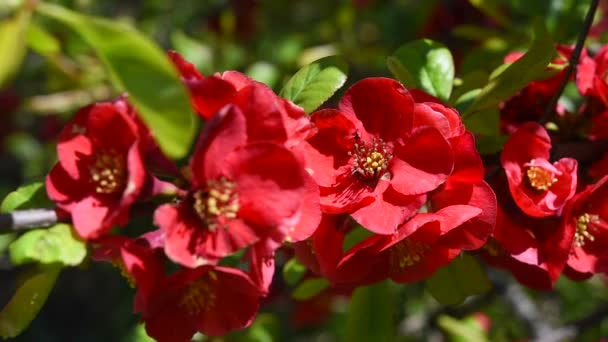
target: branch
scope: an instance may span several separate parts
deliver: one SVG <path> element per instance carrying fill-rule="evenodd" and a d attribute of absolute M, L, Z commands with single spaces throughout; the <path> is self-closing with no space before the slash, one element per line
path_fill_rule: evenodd
<path fill-rule="evenodd" d="M 576 68 L 587 36 L 595 15 L 598 6 L 599 0 L 592 0 L 584 21 L 582 30 L 578 36 L 575 48 L 569 61 L 569 64 L 566 70 L 564 77 L 561 82 L 558 89 L 552 98 L 543 116 L 539 121 L 540 124 L 545 124 L 551 117 L 554 112 L 560 98 L 571 76 L 576 77 Z"/>
<path fill-rule="evenodd" d="M 0 233 L 16 232 L 18 231 L 39 228 L 51 226 L 58 222 L 58 216 L 54 209 L 29 209 L 27 210 L 19 210 L 4 214 L 0 214 Z"/>

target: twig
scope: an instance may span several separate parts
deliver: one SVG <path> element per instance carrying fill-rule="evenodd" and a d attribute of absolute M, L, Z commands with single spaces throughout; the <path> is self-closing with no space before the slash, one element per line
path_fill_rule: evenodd
<path fill-rule="evenodd" d="M 0 214 L 0 233 L 14 232 L 24 230 L 47 227 L 52 225 L 58 222 L 58 216 L 54 209 L 30 209 L 28 210 L 21 210 L 10 212 L 11 213 Z"/>
<path fill-rule="evenodd" d="M 585 18 L 582 29 L 577 39 L 575 48 L 569 61 L 569 65 L 566 69 L 564 77 L 561 82 L 558 89 L 552 98 L 543 116 L 539 121 L 540 124 L 545 124 L 551 117 L 554 112 L 560 98 L 571 76 L 576 77 L 576 68 L 587 36 L 595 15 L 598 6 L 599 0 L 591 0 L 591 3 Z"/>

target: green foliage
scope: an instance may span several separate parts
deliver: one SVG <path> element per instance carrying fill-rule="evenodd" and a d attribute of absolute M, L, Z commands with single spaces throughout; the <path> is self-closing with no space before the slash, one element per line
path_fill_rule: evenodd
<path fill-rule="evenodd" d="M 114 21 L 82 15 L 52 4 L 42 3 L 36 8 L 39 13 L 55 19 L 70 27 L 94 48 L 110 73 L 112 81 L 117 90 L 129 92 L 129 98 L 153 132 L 161 148 L 169 157 L 178 158 L 185 157 L 194 139 L 197 128 L 187 92 L 174 68 L 162 50 L 146 37 L 131 27 Z"/>
<path fill-rule="evenodd" d="M 40 54 L 44 56 L 51 56 L 56 54 L 60 52 L 61 48 L 59 41 L 52 35 L 42 26 L 39 25 L 35 22 L 31 22 L 27 29 L 27 43 L 30 48 Z"/>
<path fill-rule="evenodd" d="M 51 264 L 56 263 L 68 266 L 75 266 L 81 264 L 87 253 L 86 244 L 75 234 L 71 226 L 67 224 L 58 224 L 50 228 L 30 231 L 21 236 L 9 246 L 9 250 L 12 262 L 17 265 L 34 262 L 38 262 L 44 264 Z"/>
<path fill-rule="evenodd" d="M 389 69 L 406 87 L 411 87 L 418 88 L 444 101 L 449 100 L 453 85 L 454 75 L 454 64 L 452 56 L 449 50 L 443 44 L 426 39 L 412 41 L 401 46 L 387 61 Z"/>
<path fill-rule="evenodd" d="M 526 54 L 499 72 L 494 72 L 490 78 L 490 82 L 486 86 L 482 88 L 476 99 L 467 109 L 463 116 L 465 118 L 471 114 L 495 107 L 501 102 L 507 99 L 534 80 L 542 78 L 548 66 L 555 54 L 554 45 L 542 20 L 537 20 L 534 24 L 534 37 L 531 45 Z"/>
<path fill-rule="evenodd" d="M 281 96 L 290 100 L 304 109 L 305 113 L 311 113 L 327 100 L 345 83 L 347 76 L 338 66 L 324 66 L 321 61 L 317 61 L 306 66 L 301 69 L 289 79 L 283 88 L 280 93 Z"/>
<path fill-rule="evenodd" d="M 47 197 L 43 182 L 36 182 L 19 187 L 18 189 L 8 194 L 4 199 L 0 205 L 0 212 L 5 213 L 20 209 L 40 208 L 52 206 L 52 202 Z"/>
<path fill-rule="evenodd" d="M 462 303 L 468 296 L 482 294 L 490 290 L 492 285 L 478 261 L 474 257 L 464 254 L 457 258 L 448 265 L 441 268 L 430 278 L 426 281 L 425 286 L 427 290 L 436 300 L 442 304 L 454 305 Z"/>
<path fill-rule="evenodd" d="M 283 278 L 288 285 L 294 285 L 300 281 L 307 271 L 307 267 L 301 263 L 294 257 L 285 263 L 283 270 Z"/>
<path fill-rule="evenodd" d="M 443 315 L 438 318 L 438 326 L 449 336 L 449 340 L 453 342 L 485 342 L 489 341 L 488 336 L 487 336 L 478 320 L 471 316 L 461 320 L 456 319 L 446 315 Z"/>
<path fill-rule="evenodd" d="M 0 51 L 2 51 L 2 58 L 0 58 L 0 89 L 14 76 L 21 64 L 26 52 L 26 46 L 25 41 L 28 24 L 32 13 L 28 9 L 23 9 L 14 17 L 0 22 Z"/>
<path fill-rule="evenodd" d="M 311 278 L 303 281 L 292 293 L 292 298 L 296 300 L 303 301 L 311 298 L 317 295 L 326 288 L 330 285 L 329 281 L 324 278 Z"/>
<path fill-rule="evenodd" d="M 23 278 L 16 292 L 0 313 L 0 337 L 4 339 L 18 336 L 22 331 L 28 327 L 31 322 L 36 316 L 44 304 L 60 272 L 61 268 L 55 264 L 51 266 L 42 268 L 33 268 L 24 271 Z"/>
<path fill-rule="evenodd" d="M 354 342 L 363 341 L 392 341 L 394 337 L 394 332 L 395 328 L 393 315 L 394 305 L 389 282 L 385 281 L 374 285 L 357 288 L 354 292 L 348 310 L 346 325 L 346 329 L 344 341 Z"/>

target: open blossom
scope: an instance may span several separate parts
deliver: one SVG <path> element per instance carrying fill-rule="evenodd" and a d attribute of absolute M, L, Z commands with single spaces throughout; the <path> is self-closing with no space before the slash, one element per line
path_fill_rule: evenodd
<path fill-rule="evenodd" d="M 57 206 L 70 214 L 76 231 L 85 239 L 93 239 L 102 235 L 115 225 L 125 225 L 128 220 L 129 208 L 141 194 L 145 184 L 150 179 L 144 165 L 144 157 L 141 136 L 141 127 L 128 111 L 125 101 L 121 99 L 115 102 L 95 104 L 82 109 L 76 115 L 64 128 L 60 135 L 57 149 L 59 161 L 51 171 L 46 180 L 46 188 L 50 199 L 56 202 Z"/>
<path fill-rule="evenodd" d="M 453 167 L 453 155 L 449 144 L 438 129 L 429 125 L 413 128 L 414 114 L 414 100 L 407 90 L 396 81 L 385 78 L 368 78 L 357 83 L 348 90 L 340 102 L 339 110 L 322 110 L 314 113 L 311 118 L 319 133 L 307 140 L 303 147 L 306 159 L 306 166 L 321 189 L 321 204 L 324 212 L 333 214 L 348 213 L 369 230 L 382 234 L 392 234 L 398 225 L 413 215 L 422 204 L 426 193 L 435 189 L 446 180 Z"/>
<path fill-rule="evenodd" d="M 185 198 L 178 203 L 161 205 L 155 212 L 155 223 L 166 233 L 165 252 L 173 261 L 188 267 L 212 263 L 242 248 L 266 238 L 281 242 L 285 239 L 291 226 L 293 218 L 301 207 L 306 188 L 305 181 L 306 174 L 300 160 L 290 151 L 277 143 L 262 141 L 246 143 L 246 124 L 242 113 L 236 106 L 228 106 L 208 123 L 190 162 L 192 185 Z"/>
<path fill-rule="evenodd" d="M 419 213 L 398 228 L 393 235 L 375 235 L 362 241 L 351 249 L 338 264 L 336 274 L 331 281 L 355 285 L 363 285 L 389 278 L 398 283 L 409 283 L 428 278 L 440 267 L 448 264 L 462 251 L 447 244 L 445 238 L 448 233 L 481 213 L 481 209 L 472 206 L 462 205 L 447 206 L 435 213 Z"/>
<path fill-rule="evenodd" d="M 150 296 L 146 307 L 142 314 L 142 319 L 145 323 L 147 334 L 160 342 L 173 342 L 190 341 L 194 333 L 198 331 L 206 335 L 215 336 L 223 335 L 233 330 L 246 328 L 252 323 L 257 314 L 261 294 L 255 285 L 243 271 L 237 269 L 207 265 L 192 269 L 184 269 L 159 281 L 155 292 Z"/>
<path fill-rule="evenodd" d="M 539 124 L 531 122 L 521 126 L 508 140 L 501 155 L 501 162 L 507 175 L 510 192 L 515 202 L 522 211 L 533 217 L 544 217 L 556 215 L 575 193 L 577 181 L 577 160 L 570 158 L 563 158 L 553 163 L 549 162 L 551 145 L 551 140 L 546 130 Z"/>
<path fill-rule="evenodd" d="M 566 206 L 564 210 L 563 221 L 565 228 L 574 231 L 574 238 L 571 253 L 568 260 L 568 266 L 578 273 L 587 274 L 608 273 L 608 251 L 606 247 L 608 243 L 608 176 L 605 176 L 594 184 L 589 186 L 583 191 L 575 196 Z"/>

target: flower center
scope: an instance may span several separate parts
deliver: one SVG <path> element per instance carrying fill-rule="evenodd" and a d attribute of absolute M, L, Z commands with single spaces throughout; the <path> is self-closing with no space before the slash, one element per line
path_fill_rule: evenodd
<path fill-rule="evenodd" d="M 390 250 L 390 264 L 393 269 L 401 268 L 410 267 L 420 262 L 424 256 L 427 251 L 430 250 L 430 246 L 419 242 L 406 239 L 400 242 L 393 246 Z"/>
<path fill-rule="evenodd" d="M 376 180 L 384 174 L 392 157 L 389 146 L 380 139 L 374 139 L 372 143 L 368 144 L 360 142 L 355 143 L 352 150 L 349 155 L 353 156 L 353 161 L 352 174 L 366 181 Z"/>
<path fill-rule="evenodd" d="M 204 189 L 198 190 L 193 194 L 193 208 L 206 227 L 213 231 L 219 226 L 225 226 L 227 219 L 233 219 L 237 217 L 239 206 L 238 195 L 235 190 L 236 184 L 224 178 L 220 178 L 222 179 L 209 181 Z"/>
<path fill-rule="evenodd" d="M 527 167 L 526 173 L 527 179 L 531 187 L 539 191 L 546 191 L 554 184 L 558 181 L 555 174 L 551 171 L 541 166 L 535 166 L 535 160 L 533 160 L 529 163 L 525 164 Z"/>
<path fill-rule="evenodd" d="M 209 279 L 216 280 L 217 276 L 212 272 L 208 272 L 209 278 L 205 276 L 202 278 L 188 285 L 181 296 L 179 302 L 179 306 L 185 310 L 191 317 L 199 314 L 199 313 L 211 310 L 216 305 L 216 295 Z"/>
<path fill-rule="evenodd" d="M 95 191 L 100 194 L 113 194 L 121 192 L 125 186 L 127 178 L 125 158 L 115 150 L 110 150 L 97 153 L 93 156 L 94 160 L 93 164 L 90 168 L 91 179 L 95 185 Z"/>
<path fill-rule="evenodd" d="M 590 224 L 599 224 L 600 222 L 599 216 L 591 214 L 585 213 L 577 218 L 577 229 L 575 233 L 575 243 L 578 248 L 584 246 L 587 240 L 591 242 L 595 241 L 595 237 L 591 234 L 590 230 Z"/>

